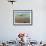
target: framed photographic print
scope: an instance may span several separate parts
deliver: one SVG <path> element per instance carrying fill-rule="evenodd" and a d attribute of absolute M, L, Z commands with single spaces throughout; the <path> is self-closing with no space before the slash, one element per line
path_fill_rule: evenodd
<path fill-rule="evenodd" d="M 16 24 L 31 24 L 32 26 L 32 10 L 13 10 L 13 22 L 14 26 Z"/>

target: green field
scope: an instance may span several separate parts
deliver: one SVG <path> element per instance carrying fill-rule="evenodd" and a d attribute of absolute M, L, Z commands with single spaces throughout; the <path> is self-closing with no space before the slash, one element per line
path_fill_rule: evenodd
<path fill-rule="evenodd" d="M 18 23 L 30 23 L 30 14 L 16 14 L 15 18 L 15 22 Z"/>
<path fill-rule="evenodd" d="M 30 14 L 16 14 L 16 16 L 25 17 L 26 17 L 30 18 Z"/>

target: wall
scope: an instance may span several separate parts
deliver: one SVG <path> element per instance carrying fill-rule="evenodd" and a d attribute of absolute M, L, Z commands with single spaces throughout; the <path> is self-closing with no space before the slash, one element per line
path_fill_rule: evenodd
<path fill-rule="evenodd" d="M 24 32 L 29 33 L 31 34 L 31 38 L 34 40 L 41 41 L 39 40 L 44 40 L 42 41 L 46 40 L 46 1 L 44 0 L 16 0 L 16 4 L 15 2 L 13 5 L 9 2 L 6 0 L 0 0 L 0 40 L 12 40 L 10 39 L 15 40 L 15 38 L 16 38 L 18 33 L 20 32 Z M 14 26 L 13 23 L 13 10 L 15 10 L 16 9 L 28 9 L 26 10 L 31 9 L 33 10 L 33 25 L 31 26 Z"/>

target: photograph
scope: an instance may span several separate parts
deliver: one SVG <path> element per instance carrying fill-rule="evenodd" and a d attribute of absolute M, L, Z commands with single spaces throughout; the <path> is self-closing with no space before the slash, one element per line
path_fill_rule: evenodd
<path fill-rule="evenodd" d="M 13 10 L 13 23 L 16 24 L 32 24 L 32 10 Z"/>

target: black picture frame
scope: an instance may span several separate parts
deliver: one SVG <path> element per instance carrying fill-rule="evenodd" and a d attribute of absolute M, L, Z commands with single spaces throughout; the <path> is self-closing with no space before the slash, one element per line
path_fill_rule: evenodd
<path fill-rule="evenodd" d="M 13 10 L 13 25 L 32 25 L 33 23 L 33 11 L 31 10 Z M 22 23 L 18 23 L 14 22 L 16 21 L 15 17 L 17 16 L 16 13 L 17 15 L 20 11 L 20 13 L 24 12 L 25 12 L 24 15 L 26 12 L 30 12 L 30 21 L 32 22 L 28 23 L 24 23 L 26 22 Z M 22 19 L 23 18 L 19 19 L 22 20 Z M 17 12 L 18 12 L 18 13 L 17 13 Z"/>

